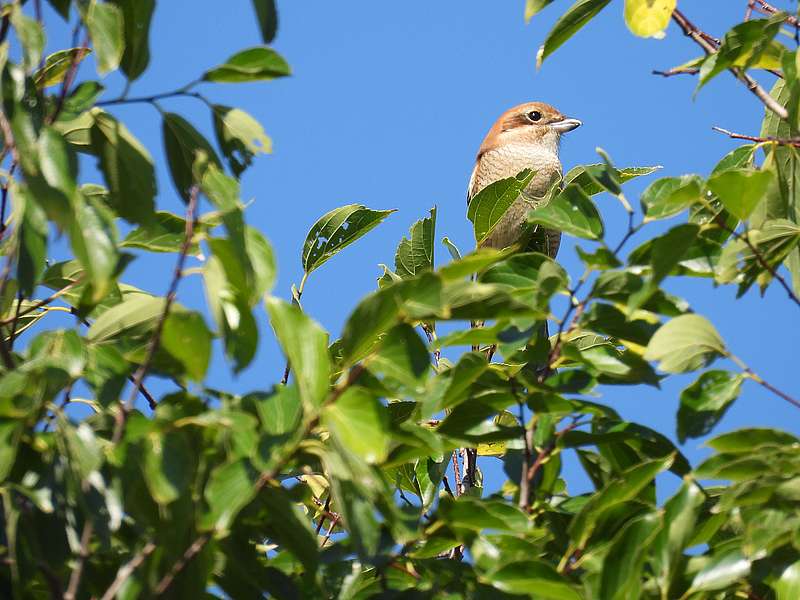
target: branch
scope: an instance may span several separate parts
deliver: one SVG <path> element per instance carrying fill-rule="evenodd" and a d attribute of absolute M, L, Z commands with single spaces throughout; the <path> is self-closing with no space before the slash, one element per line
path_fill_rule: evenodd
<path fill-rule="evenodd" d="M 800 147 L 800 138 L 778 138 L 770 136 L 766 137 L 758 137 L 735 133 L 717 126 L 713 126 L 712 130 L 719 132 L 726 135 L 731 138 L 745 140 L 760 143 L 769 143 L 786 146 Z"/>
<path fill-rule="evenodd" d="M 88 547 L 90 542 L 93 529 L 91 521 L 87 520 L 84 525 L 81 537 L 81 542 L 80 551 L 77 564 L 70 577 L 67 590 L 63 596 L 64 600 L 75 600 L 86 559 L 89 555 L 89 551 Z"/>
<path fill-rule="evenodd" d="M 163 595 L 173 582 L 175 578 L 186 566 L 203 548 L 210 538 L 210 534 L 203 534 L 194 541 L 187 549 L 179 560 L 175 562 L 170 570 L 160 581 L 154 590 L 154 595 L 157 596 Z"/>
<path fill-rule="evenodd" d="M 178 89 L 148 96 L 143 96 L 128 98 L 123 95 L 113 99 L 97 102 L 94 106 L 105 106 L 140 103 L 148 103 L 153 104 L 160 100 L 177 97 L 191 97 L 199 99 L 207 103 L 206 99 L 198 92 L 193 92 L 189 91 L 200 81 L 194 81 Z"/>
<path fill-rule="evenodd" d="M 184 239 L 179 253 L 171 283 L 165 299 L 164 308 L 160 316 L 148 346 L 145 358 L 134 376 L 133 388 L 127 402 L 121 406 L 116 418 L 116 422 L 112 442 L 116 444 L 121 439 L 128 413 L 132 410 L 136 397 L 140 390 L 143 381 L 159 346 L 161 335 L 172 304 L 177 294 L 177 289 L 181 279 L 185 262 L 192 240 L 197 219 L 196 213 L 199 191 L 198 185 L 194 185 L 191 189 L 186 214 L 186 221 Z"/>
<path fill-rule="evenodd" d="M 750 0 L 748 10 L 751 7 L 759 13 L 767 15 L 773 15 L 783 11 L 781 11 L 763 0 Z M 800 20 L 793 16 L 787 14 L 786 18 L 783 20 L 788 24 L 800 30 Z"/>
<path fill-rule="evenodd" d="M 784 120 L 788 118 L 788 111 L 781 105 L 751 77 L 738 67 L 732 66 L 728 70 L 740 81 L 771 111 Z M 720 44 L 718 40 L 698 28 L 684 16 L 682 12 L 676 8 L 672 14 L 672 18 L 683 31 L 686 36 L 690 37 L 708 54 L 714 54 L 718 49 Z"/>
<path fill-rule="evenodd" d="M 653 70 L 651 74 L 658 75 L 665 77 L 671 77 L 677 75 L 694 75 L 700 72 L 698 68 L 681 68 L 677 67 L 665 71 Z"/>
<path fill-rule="evenodd" d="M 800 308 L 800 299 L 794 292 L 791 286 L 786 280 L 778 271 L 776 267 L 771 266 L 763 255 L 750 240 L 748 235 L 743 235 L 733 229 L 722 225 L 722 228 L 727 231 L 737 239 L 745 243 L 753 254 L 762 268 L 769 272 L 772 277 L 777 280 L 787 293 L 790 300 L 791 300 Z"/>
<path fill-rule="evenodd" d="M 152 542 L 147 542 L 140 552 L 138 553 L 129 561 L 120 567 L 114 580 L 103 595 L 100 600 L 113 600 L 120 588 L 131 575 L 152 552 L 156 549 L 156 545 Z"/>

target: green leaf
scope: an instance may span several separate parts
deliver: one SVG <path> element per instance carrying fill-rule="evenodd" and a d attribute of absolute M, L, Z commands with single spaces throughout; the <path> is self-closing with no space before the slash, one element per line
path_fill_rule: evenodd
<path fill-rule="evenodd" d="M 112 206 L 121 217 L 132 223 L 143 223 L 150 219 L 154 211 L 154 200 L 156 193 L 156 182 L 153 161 L 146 149 L 140 143 L 124 126 L 109 114 L 97 109 L 92 109 L 94 124 L 91 130 L 92 144 L 99 156 L 99 166 L 110 192 L 110 199 Z"/>
<path fill-rule="evenodd" d="M 730 169 L 711 177 L 708 181 L 708 187 L 721 201 L 729 212 L 743 221 L 748 219 L 759 202 L 763 200 L 769 191 L 777 183 L 774 172 L 766 170 L 744 169 Z"/>
<path fill-rule="evenodd" d="M 511 256 L 503 261 L 488 268 L 480 277 L 481 282 L 494 284 L 502 289 L 506 289 L 513 297 L 530 306 L 546 314 L 550 311 L 548 304 L 553 295 L 566 289 L 568 282 L 567 274 L 559 264 L 545 255 L 537 253 L 524 253 Z"/>
<path fill-rule="evenodd" d="M 660 169 L 660 166 L 637 167 L 631 167 L 620 169 L 616 169 L 605 163 L 578 166 L 573 168 L 564 176 L 564 185 L 574 183 L 580 186 L 586 194 L 593 196 L 605 190 L 597 181 L 596 176 L 592 176 L 598 170 L 614 169 L 614 179 L 620 183 L 624 183 L 635 178 L 648 175 Z"/>
<path fill-rule="evenodd" d="M 319 219 L 311 228 L 304 243 L 301 260 L 304 271 L 309 274 L 318 268 L 333 256 L 377 226 L 390 214 L 396 210 L 371 210 L 362 205 L 352 204 L 332 210 Z"/>
<path fill-rule="evenodd" d="M 1 419 L 0 422 L 0 477 L 5 481 L 15 462 L 18 450 L 20 440 L 24 427 L 21 421 Z"/>
<path fill-rule="evenodd" d="M 628 522 L 614 537 L 603 561 L 601 572 L 600 597 L 610 600 L 623 600 L 640 597 L 642 574 L 642 570 L 651 545 L 663 525 L 661 517 L 657 512 L 651 511 Z"/>
<path fill-rule="evenodd" d="M 253 5 L 257 18 L 263 42 L 267 44 L 271 43 L 274 39 L 277 31 L 278 23 L 278 16 L 275 4 L 275 0 L 253 0 Z"/>
<path fill-rule="evenodd" d="M 384 406 L 363 388 L 354 386 L 348 388 L 333 404 L 325 407 L 322 414 L 322 422 L 329 430 L 334 440 L 349 451 L 371 464 L 379 464 L 386 459 L 390 440 L 388 412 Z"/>
<path fill-rule="evenodd" d="M 92 293 L 87 299 L 90 303 L 95 304 L 107 296 L 117 267 L 119 256 L 116 249 L 113 221 L 104 210 L 93 203 L 91 199 L 79 193 L 76 197 L 75 218 L 70 229 L 70 239 L 75 256 L 81 263 L 92 287 Z"/>
<path fill-rule="evenodd" d="M 84 21 L 91 37 L 96 56 L 98 73 L 102 75 L 117 69 L 121 63 L 125 46 L 123 13 L 116 5 L 105 3 L 91 2 L 85 10 Z"/>
<path fill-rule="evenodd" d="M 61 83 L 64 79 L 74 61 L 76 65 L 83 61 L 92 51 L 91 48 L 76 47 L 74 48 L 60 50 L 47 56 L 43 66 L 34 73 L 33 78 L 38 88 L 46 88 Z"/>
<path fill-rule="evenodd" d="M 791 600 L 800 597 L 800 561 L 796 561 L 785 568 L 778 579 L 772 585 L 776 595 L 776 600 Z"/>
<path fill-rule="evenodd" d="M 800 444 L 800 439 L 794 435 L 787 432 L 764 428 L 746 428 L 727 433 L 716 437 L 705 444 L 720 453 L 747 453 L 762 446 L 792 446 Z"/>
<path fill-rule="evenodd" d="M 528 213 L 529 222 L 536 223 L 583 239 L 599 240 L 603 238 L 604 230 L 601 218 L 589 195 L 578 185 L 573 183 L 567 185 L 555 198 L 545 205 L 537 208 Z"/>
<path fill-rule="evenodd" d="M 229 282 L 223 262 L 216 256 L 210 256 L 203 271 L 207 301 L 211 313 L 224 340 L 226 355 L 234 361 L 234 371 L 239 372 L 251 362 L 256 353 L 258 341 L 258 330 L 248 299 L 243 297 L 241 291 Z"/>
<path fill-rule="evenodd" d="M 644 357 L 648 360 L 658 360 L 660 370 L 670 373 L 678 373 L 700 369 L 716 358 L 729 355 L 724 342 L 712 324 L 702 316 L 694 314 L 685 314 L 668 321 L 653 336 L 647 347 Z"/>
<path fill-rule="evenodd" d="M 300 562 L 304 566 L 306 573 L 313 578 L 319 560 L 318 541 L 309 525 L 309 521 L 298 505 L 290 500 L 288 491 L 282 488 L 266 487 L 261 491 L 260 498 L 267 507 L 268 523 L 278 543 L 289 550 Z"/>
<path fill-rule="evenodd" d="M 403 237 L 398 246 L 395 257 L 395 266 L 397 275 L 404 279 L 416 276 L 422 272 L 434 270 L 434 247 L 436 216 L 436 206 L 430 209 L 430 216 L 415 222 L 410 229 L 409 238 Z"/>
<path fill-rule="evenodd" d="M 23 49 L 23 62 L 25 69 L 29 71 L 38 66 L 45 46 L 45 33 L 39 22 L 23 13 L 19 5 L 13 5 L 11 12 L 11 22 L 16 32 Z"/>
<path fill-rule="evenodd" d="M 735 149 L 724 156 L 717 164 L 712 171 L 711 176 L 733 169 L 748 168 L 753 167 L 753 155 L 756 149 L 756 144 L 746 144 Z"/>
<path fill-rule="evenodd" d="M 132 330 L 141 331 L 147 331 L 152 328 L 164 310 L 165 298 L 151 296 L 143 293 L 138 293 L 130 296 L 120 303 L 103 312 L 94 322 L 87 332 L 87 340 L 97 343 L 107 341 Z"/>
<path fill-rule="evenodd" d="M 150 432 L 145 439 L 142 465 L 144 480 L 154 501 L 163 506 L 167 505 L 177 500 L 187 492 L 193 477 L 194 463 L 193 452 L 187 439 L 187 435 L 181 430 Z"/>
<path fill-rule="evenodd" d="M 736 582 L 745 578 L 750 573 L 751 561 L 742 554 L 741 550 L 735 549 L 715 556 L 695 575 L 687 594 L 725 589 Z"/>
<path fill-rule="evenodd" d="M 478 245 L 487 239 L 504 214 L 523 192 L 535 174 L 529 169 L 525 169 L 515 177 L 511 177 L 494 182 L 485 187 L 469 201 L 467 217 L 473 224 L 475 238 Z"/>
<path fill-rule="evenodd" d="M 225 63 L 206 72 L 204 76 L 205 81 L 224 83 L 232 83 L 270 80 L 276 78 L 290 75 L 291 71 L 285 60 L 275 51 L 266 47 L 254 47 L 239 52 L 230 57 Z"/>
<path fill-rule="evenodd" d="M 683 443 L 689 438 L 696 438 L 708 434 L 724 415 L 728 408 L 738 396 L 744 379 L 743 375 L 720 370 L 712 370 L 704 373 L 693 383 L 681 392 L 680 405 L 677 416 L 677 433 L 679 441 Z"/>
<path fill-rule="evenodd" d="M 93 107 L 97 99 L 105 88 L 99 83 L 95 81 L 85 81 L 76 86 L 70 93 L 65 100 L 58 118 L 59 121 L 69 121 L 79 118 L 81 114 Z"/>
<path fill-rule="evenodd" d="M 726 33 L 717 52 L 709 55 L 703 62 L 700 69 L 697 91 L 715 76 L 727 69 L 734 66 L 746 69 L 753 65 L 773 45 L 773 39 L 778 32 L 784 20 L 784 15 L 779 14 L 768 19 L 753 19 L 738 24 Z"/>
<path fill-rule="evenodd" d="M 640 37 L 652 37 L 659 39 L 664 38 L 664 31 L 668 26 L 672 13 L 676 6 L 678 0 L 625 0 L 625 21 L 631 32 Z"/>
<path fill-rule="evenodd" d="M 170 212 L 158 211 L 152 220 L 130 231 L 126 238 L 120 243 L 120 247 L 127 248 L 140 248 L 151 252 L 176 253 L 181 250 L 185 238 L 186 224 L 184 219 Z M 196 243 L 189 248 L 189 254 L 195 254 L 199 252 L 199 247 Z"/>
<path fill-rule="evenodd" d="M 678 575 L 682 574 L 681 566 L 684 550 L 690 543 L 697 530 L 697 520 L 705 498 L 702 491 L 698 485 L 691 481 L 685 481 L 675 495 L 667 501 L 664 507 L 663 527 L 654 543 L 653 556 L 657 580 L 662 592 L 662 597 L 669 597 L 669 591 L 673 578 Z"/>
<path fill-rule="evenodd" d="M 631 264 L 650 264 L 650 273 L 643 287 L 632 294 L 628 299 L 628 314 L 641 307 L 659 290 L 659 284 L 669 275 L 691 247 L 700 232 L 700 226 L 690 223 L 685 223 L 674 227 L 664 234 L 650 240 L 632 252 L 628 259 Z"/>
<path fill-rule="evenodd" d="M 121 60 L 121 68 L 130 82 L 136 79 L 146 70 L 150 60 L 149 41 L 150 24 L 155 6 L 155 0 L 111 0 L 115 5 L 121 9 L 124 23 L 124 53 Z"/>
<path fill-rule="evenodd" d="M 525 19 L 526 23 L 530 21 L 531 18 L 537 14 L 554 0 L 526 0 L 525 9 Z"/>
<path fill-rule="evenodd" d="M 642 207 L 645 212 L 645 220 L 656 220 L 672 216 L 700 201 L 702 197 L 702 179 L 696 175 L 685 175 L 678 177 L 662 178 L 653 183 L 642 193 L 641 200 Z"/>
<path fill-rule="evenodd" d="M 498 500 L 482 499 L 466 495 L 462 495 L 456 500 L 442 498 L 439 507 L 439 512 L 444 520 L 455 527 L 464 528 L 479 532 L 488 529 L 512 532 L 518 534 L 525 532 L 530 526 L 528 517 L 522 510 L 509 503 Z"/>
<path fill-rule="evenodd" d="M 537 53 L 537 69 L 541 66 L 542 62 L 557 49 L 593 18 L 608 4 L 610 0 L 577 0 L 557 21 L 547 36 L 544 43 Z"/>
<path fill-rule="evenodd" d="M 163 113 L 163 120 L 162 133 L 171 177 L 176 189 L 185 202 L 189 202 L 191 187 L 198 182 L 194 174 L 194 166 L 199 154 L 203 155 L 215 165 L 220 167 L 220 162 L 214 150 L 206 138 L 181 116 L 174 113 Z"/>
<path fill-rule="evenodd" d="M 15 210 L 21 212 L 21 224 L 18 231 L 19 249 L 19 255 L 17 263 L 17 277 L 19 281 L 20 291 L 27 297 L 31 297 L 44 271 L 47 248 L 48 227 L 47 218 L 43 210 L 36 205 L 27 188 L 20 186 L 15 186 L 13 196 L 16 201 Z"/>
<path fill-rule="evenodd" d="M 213 530 L 217 537 L 223 537 L 228 534 L 231 526 L 239 512 L 252 501 L 256 494 L 256 488 L 252 470 L 246 459 L 240 459 L 217 466 L 211 471 L 208 482 L 205 487 L 204 494 L 208 509 L 201 517 L 199 525 L 200 530 Z"/>
<path fill-rule="evenodd" d="M 175 359 L 181 363 L 190 378 L 199 382 L 203 380 L 210 362 L 212 337 L 202 316 L 198 312 L 180 311 L 171 311 L 165 322 L 160 341 L 160 346 Z"/>
<path fill-rule="evenodd" d="M 48 0 L 49 3 L 58 14 L 62 16 L 65 21 L 69 21 L 69 11 L 72 0 Z"/>
<path fill-rule="evenodd" d="M 555 569 L 543 562 L 526 560 L 504 564 L 497 570 L 486 576 L 492 585 L 503 592 L 528 596 L 534 589 L 537 598 L 552 600 L 579 600 L 583 597 Z"/>
<path fill-rule="evenodd" d="M 572 537 L 571 548 L 582 548 L 600 522 L 604 513 L 621 503 L 634 499 L 652 482 L 656 475 L 670 466 L 673 461 L 673 455 L 667 457 L 643 462 L 623 472 L 619 478 L 611 480 L 603 489 L 591 497 L 583 506 L 569 525 L 569 532 Z"/>
<path fill-rule="evenodd" d="M 232 171 L 238 178 L 252 162 L 254 156 L 260 153 L 270 153 L 272 149 L 272 143 L 259 122 L 249 114 L 243 110 L 222 105 L 213 105 L 213 112 L 214 128 L 217 141 Z"/>
<path fill-rule="evenodd" d="M 308 414 L 315 414 L 328 393 L 331 366 L 328 351 L 328 334 L 317 324 L 307 316 L 295 305 L 270 297 L 265 302 L 272 326 L 288 360 L 295 377 L 305 409 Z"/>
<path fill-rule="evenodd" d="M 369 360 L 368 365 L 371 371 L 383 374 L 414 390 L 420 387 L 430 370 L 430 357 L 427 347 L 410 325 L 406 324 L 399 324 L 388 332 L 381 341 L 380 349 Z"/>
<path fill-rule="evenodd" d="M 737 298 L 741 296 L 758 280 L 762 293 L 773 279 L 769 271 L 763 267 L 765 263 L 775 270 L 787 256 L 791 256 L 800 243 L 800 226 L 785 219 L 776 219 L 762 223 L 760 229 L 750 229 L 745 234 L 750 243 L 742 239 L 731 240 L 723 249 L 716 267 L 715 278 L 720 283 L 738 282 Z M 757 250 L 757 255 L 751 245 Z"/>

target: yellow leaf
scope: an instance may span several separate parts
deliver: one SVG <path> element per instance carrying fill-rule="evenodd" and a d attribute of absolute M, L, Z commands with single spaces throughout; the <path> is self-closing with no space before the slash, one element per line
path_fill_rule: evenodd
<path fill-rule="evenodd" d="M 662 38 L 676 4 L 678 0 L 625 0 L 625 21 L 631 31 L 637 36 Z"/>

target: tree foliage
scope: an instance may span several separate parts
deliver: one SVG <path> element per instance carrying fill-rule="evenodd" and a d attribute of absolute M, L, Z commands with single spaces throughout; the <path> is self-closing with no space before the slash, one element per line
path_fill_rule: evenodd
<path fill-rule="evenodd" d="M 704 55 L 672 71 L 697 74 L 699 89 L 727 70 L 766 106 L 762 132 L 724 157 L 708 177 L 695 174 L 654 179 L 635 204 L 626 194 L 625 181 L 655 172 L 651 166 L 616 167 L 602 150 L 597 163 L 575 167 L 528 220 L 582 239 L 577 250 L 586 271 L 577 277 L 543 254 L 483 249 L 463 254 L 444 237 L 450 260 L 435 262 L 436 208 L 411 226 L 373 292 L 354 306 L 337 340 L 301 308 L 301 295 L 314 273 L 394 212 L 355 204 L 332 209 L 312 226 L 298 256 L 305 275 L 288 302 L 273 294 L 277 260 L 267 238 L 247 223 L 238 178 L 271 144 L 262 126 L 247 112 L 208 100 L 217 85 L 266 81 L 291 74 L 287 61 L 267 45 L 247 47 L 177 89 L 148 97 L 106 97 L 102 84 L 80 69 L 91 52 L 99 74 L 120 70 L 130 84 L 147 72 L 154 0 L 48 0 L 64 20 L 75 19 L 81 45 L 44 55 L 45 30 L 33 2 L 4 4 L 0 16 L 0 128 L 3 140 L 0 203 L 0 595 L 11 598 L 258 597 L 390 598 L 528 597 L 560 600 L 654 598 L 797 598 L 800 593 L 800 438 L 768 428 L 737 430 L 710 439 L 711 457 L 693 466 L 665 434 L 625 420 L 595 397 L 620 385 L 655 386 L 674 373 L 696 372 L 696 380 L 682 392 L 674 430 L 681 441 L 709 434 L 751 382 L 798 406 L 798 401 L 741 363 L 710 321 L 661 287 L 667 277 L 700 277 L 747 292 L 778 285 L 800 309 L 800 200 L 796 189 L 800 140 L 798 56 L 778 34 L 799 29 L 798 19 L 763 2 L 750 3 L 756 13 L 717 40 L 695 26 L 669 1 L 625 0 L 624 18 L 634 35 L 659 38 L 671 19 L 695 42 Z M 247 368 L 264 337 L 273 333 L 288 360 L 282 382 L 241 396 L 204 385 L 214 346 L 220 345 L 232 373 Z M 157 180 L 154 164 L 162 152 L 147 149 L 114 113 L 114 107 L 133 102 L 150 103 L 159 115 L 171 183 Z M 469 207 L 478 243 L 522 190 L 530 172 L 492 185 Z M 580 0 L 562 13 L 539 51 L 540 64 L 604 9 L 610 0 Z M 176 263 L 162 290 L 142 290 L 125 282 L 132 253 L 162 253 Z M 180 284 L 192 257 L 201 257 L 207 306 L 196 311 L 180 304 Z M 609 240 L 595 199 L 602 193 L 618 199 L 630 217 L 623 239 Z M 207 104 L 216 139 L 209 140 L 185 117 L 165 109 L 179 95 Z M 276 35 L 278 14 L 273 0 L 252 1 L 264 45 Z M 574 495 L 561 467 L 566 454 L 576 456 L 594 489 Z M 501 461 L 507 480 L 500 490 L 483 490 L 480 468 L 487 460 Z M 174 215 L 156 205 L 156 190 L 170 188 L 181 198 L 186 212 Z M 59 235 L 68 240 L 73 258 L 57 263 L 47 259 Z M 147 389 L 151 375 L 171 381 L 175 390 L 157 399 Z M 79 172 L 78 154 L 95 161 L 103 181 L 92 181 Z M 750 74 L 761 69 L 778 76 L 769 93 Z M 527 19 L 551 4 L 551 0 L 526 0 Z M 655 490 L 668 476 L 675 492 L 663 502 Z M 651 231 L 651 222 L 674 217 L 671 229 Z M 51 323 L 66 311 L 75 324 L 60 328 Z M 474 447 L 478 467 L 464 462 Z"/>

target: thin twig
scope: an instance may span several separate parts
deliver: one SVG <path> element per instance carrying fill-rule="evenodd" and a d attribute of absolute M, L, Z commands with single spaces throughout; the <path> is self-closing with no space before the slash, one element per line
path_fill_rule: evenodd
<path fill-rule="evenodd" d="M 198 92 L 194 92 L 188 91 L 199 82 L 195 81 L 181 88 L 171 91 L 152 95 L 129 98 L 122 96 L 113 99 L 97 102 L 95 106 L 105 106 L 140 103 L 154 103 L 160 100 L 177 97 L 191 97 L 205 101 L 205 98 Z"/>
<path fill-rule="evenodd" d="M 763 255 L 751 241 L 748 234 L 743 235 L 735 230 L 722 224 L 721 228 L 733 235 L 736 239 L 745 243 L 763 269 L 769 272 L 772 277 L 779 282 L 786 292 L 790 300 L 800 307 L 800 299 L 794 292 L 791 286 L 785 278 L 780 273 L 776 267 L 771 266 Z"/>
<path fill-rule="evenodd" d="M 49 304 L 59 297 L 63 295 L 71 289 L 78 285 L 82 282 L 79 278 L 54 293 L 50 296 L 35 303 L 25 309 L 19 311 L 17 318 L 24 316 L 32 312 Z M 5 319 L 0 320 L 0 325 L 5 325 L 13 322 L 16 318 L 10 317 Z M 21 303 L 17 305 L 20 306 Z"/>
<path fill-rule="evenodd" d="M 749 4 L 752 5 L 753 9 L 763 14 L 770 15 L 776 14 L 782 11 L 762 0 L 751 0 Z M 784 22 L 792 26 L 797 29 L 800 29 L 800 20 L 791 15 L 787 14 L 784 20 Z M 756 3 L 760 6 L 755 6 Z"/>
<path fill-rule="evenodd" d="M 121 438 L 128 413 L 132 410 L 136 397 L 159 346 L 161 335 L 171 307 L 177 295 L 177 289 L 182 277 L 183 269 L 193 236 L 197 218 L 196 213 L 199 191 L 199 187 L 195 184 L 190 191 L 186 214 L 184 238 L 166 298 L 163 309 L 150 340 L 144 360 L 134 376 L 134 384 L 127 402 L 121 406 L 117 414 L 114 434 L 112 440 L 115 444 Z"/>
<path fill-rule="evenodd" d="M 153 542 L 147 542 L 140 552 L 138 553 L 126 563 L 120 567 L 114 580 L 103 595 L 100 600 L 113 600 L 121 587 L 132 574 L 157 547 Z"/>
<path fill-rule="evenodd" d="M 203 534 L 196 539 L 187 549 L 179 560 L 175 562 L 170 570 L 159 582 L 153 592 L 155 596 L 159 596 L 166 592 L 174 580 L 187 565 L 203 548 L 210 538 L 209 534 Z"/>
<path fill-rule="evenodd" d="M 740 81 L 770 110 L 784 120 L 788 118 L 788 111 L 773 98 L 769 94 L 762 86 L 739 67 L 732 66 L 728 70 Z M 672 18 L 683 31 L 686 36 L 690 37 L 708 54 L 713 54 L 718 50 L 719 41 L 695 26 L 677 7 L 672 14 Z"/>
<path fill-rule="evenodd" d="M 745 372 L 751 379 L 779 397 L 800 409 L 800 401 L 790 396 L 786 393 L 771 384 L 747 367 L 745 368 Z"/>
<path fill-rule="evenodd" d="M 329 526 L 328 530 L 325 535 L 320 544 L 320 548 L 324 548 L 326 544 L 329 540 L 339 520 L 339 516 L 338 515 L 332 519 Z"/>
<path fill-rule="evenodd" d="M 454 450 L 452 454 L 452 462 L 454 473 L 455 490 L 456 496 L 460 495 L 462 490 L 462 486 L 460 468 L 459 460 L 458 455 L 458 451 Z"/>
<path fill-rule="evenodd" d="M 77 592 L 79 588 L 85 562 L 89 555 L 89 545 L 93 529 L 92 522 L 87 519 L 84 525 L 81 537 L 79 554 L 77 563 L 75 568 L 71 574 L 67 589 L 64 595 L 64 600 L 75 600 Z"/>
<path fill-rule="evenodd" d="M 726 135 L 731 138 L 745 140 L 760 143 L 769 143 L 786 146 L 800 147 L 800 138 L 778 138 L 770 136 L 766 137 L 759 137 L 736 133 L 730 131 L 713 125 L 712 130 L 719 132 Z"/>
<path fill-rule="evenodd" d="M 330 508 L 331 496 L 329 495 L 324 504 L 324 507 L 318 524 L 315 531 L 315 535 L 319 535 L 325 521 Z"/>
<path fill-rule="evenodd" d="M 664 77 L 670 77 L 678 75 L 695 75 L 700 72 L 698 68 L 673 68 L 666 71 L 652 70 L 652 74 L 657 75 Z"/>

